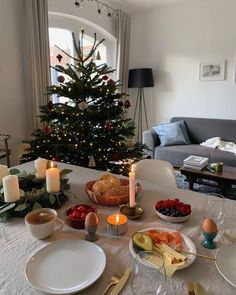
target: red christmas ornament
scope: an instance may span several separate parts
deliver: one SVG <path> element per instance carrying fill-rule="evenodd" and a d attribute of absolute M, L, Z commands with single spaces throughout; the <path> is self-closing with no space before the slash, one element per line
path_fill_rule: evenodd
<path fill-rule="evenodd" d="M 51 129 L 48 125 L 44 127 L 43 130 L 44 132 L 48 134 L 49 133 L 53 130 Z"/>
<path fill-rule="evenodd" d="M 127 99 L 124 104 L 125 108 L 127 108 L 131 107 L 130 101 Z"/>
<path fill-rule="evenodd" d="M 119 152 L 114 152 L 111 157 L 113 161 L 118 161 L 119 159 Z"/>
<path fill-rule="evenodd" d="M 106 79 L 107 81 L 109 77 L 106 75 L 104 75 L 102 79 L 106 81 Z"/>
<path fill-rule="evenodd" d="M 50 112 L 53 108 L 53 104 L 52 101 L 49 101 L 47 105 L 49 111 L 50 109 Z"/>
<path fill-rule="evenodd" d="M 121 108 L 123 105 L 124 105 L 122 101 L 119 101 L 118 104 Z"/>
<path fill-rule="evenodd" d="M 109 131 L 111 129 L 112 125 L 112 124 L 108 119 L 106 122 L 105 120 L 104 128 Z"/>
<path fill-rule="evenodd" d="M 65 81 L 65 77 L 61 75 L 57 77 L 57 81 L 60 83 L 63 83 Z"/>

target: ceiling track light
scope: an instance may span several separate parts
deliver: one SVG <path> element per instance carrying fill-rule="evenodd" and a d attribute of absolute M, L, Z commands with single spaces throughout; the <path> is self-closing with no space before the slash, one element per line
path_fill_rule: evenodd
<path fill-rule="evenodd" d="M 118 10 L 113 8 L 110 6 L 98 0 L 86 0 L 89 2 L 93 2 L 93 1 L 97 3 L 97 11 L 100 16 L 102 13 L 102 9 L 105 7 L 107 13 L 107 17 L 113 17 L 114 15 L 118 16 Z M 77 8 L 83 7 L 81 5 L 81 3 L 86 1 L 82 0 L 75 0 L 76 1 L 74 3 Z"/>

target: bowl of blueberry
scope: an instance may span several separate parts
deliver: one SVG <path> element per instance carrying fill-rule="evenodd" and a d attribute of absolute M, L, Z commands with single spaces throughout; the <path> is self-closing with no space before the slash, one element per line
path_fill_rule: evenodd
<path fill-rule="evenodd" d="M 160 218 L 166 221 L 177 223 L 183 222 L 188 220 L 192 214 L 192 212 L 191 205 L 183 202 L 176 198 L 177 199 L 171 199 L 161 200 L 156 203 L 155 207 L 155 211 L 159 218 Z"/>

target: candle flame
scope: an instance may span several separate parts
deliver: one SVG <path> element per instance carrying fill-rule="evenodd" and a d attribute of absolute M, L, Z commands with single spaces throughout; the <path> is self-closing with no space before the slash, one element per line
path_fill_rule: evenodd
<path fill-rule="evenodd" d="M 116 220 L 117 225 L 119 223 L 120 217 L 118 213 L 116 216 L 115 222 Z"/>
<path fill-rule="evenodd" d="M 52 161 L 50 161 L 49 167 L 52 168 L 54 168 L 54 162 Z"/>

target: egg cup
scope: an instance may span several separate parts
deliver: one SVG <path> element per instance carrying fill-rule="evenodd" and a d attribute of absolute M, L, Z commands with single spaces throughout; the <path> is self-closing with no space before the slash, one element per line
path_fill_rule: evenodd
<path fill-rule="evenodd" d="M 208 249 L 215 249 L 217 246 L 217 244 L 213 241 L 217 234 L 217 231 L 212 233 L 207 232 L 203 231 L 204 238 L 201 243 L 202 246 Z"/>

